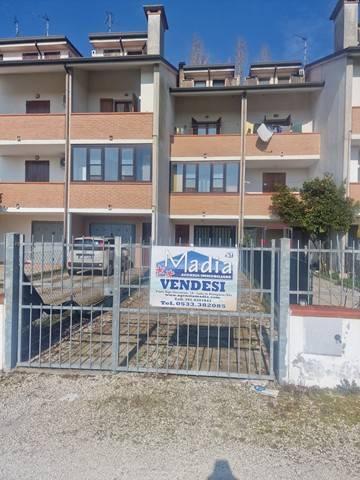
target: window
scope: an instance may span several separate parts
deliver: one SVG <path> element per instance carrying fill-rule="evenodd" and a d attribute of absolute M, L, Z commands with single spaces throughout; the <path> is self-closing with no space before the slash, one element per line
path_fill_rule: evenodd
<path fill-rule="evenodd" d="M 199 165 L 198 178 L 198 192 L 210 192 L 211 188 L 211 165 L 208 163 L 200 163 Z"/>
<path fill-rule="evenodd" d="M 125 145 L 123 146 L 74 146 L 72 150 L 72 181 L 103 181 L 107 182 L 116 181 L 151 181 L 152 145 Z"/>
<path fill-rule="evenodd" d="M 258 77 L 259 84 L 263 85 L 270 84 L 270 77 L 260 77 L 259 79 Z"/>
<path fill-rule="evenodd" d="M 215 164 L 213 167 L 213 179 L 212 190 L 215 192 L 220 192 L 224 191 L 224 164 Z"/>
<path fill-rule="evenodd" d="M 278 79 L 278 83 L 281 84 L 289 84 L 290 82 L 290 76 L 279 76 Z"/>
<path fill-rule="evenodd" d="M 102 180 L 102 149 L 98 148 L 90 148 L 89 151 L 89 180 L 91 181 L 95 181 Z"/>
<path fill-rule="evenodd" d="M 114 102 L 115 112 L 130 112 L 133 110 L 131 101 L 116 101 Z"/>
<path fill-rule="evenodd" d="M 50 101 L 48 100 L 33 100 L 29 101 L 26 101 L 26 113 L 28 114 L 49 113 L 50 113 Z"/>
<path fill-rule="evenodd" d="M 275 191 L 276 191 L 277 187 L 286 185 L 286 173 L 280 172 L 276 172 L 272 173 L 263 173 L 263 193 L 271 193 Z"/>
<path fill-rule="evenodd" d="M 214 79 L 212 82 L 212 86 L 215 87 L 221 87 L 225 86 L 225 80 L 223 79 Z"/>
<path fill-rule="evenodd" d="M 206 87 L 206 80 L 195 80 L 194 82 L 194 86 L 198 88 Z"/>
<path fill-rule="evenodd" d="M 117 181 L 119 176 L 119 148 L 110 147 L 105 149 L 104 165 L 104 181 Z"/>
<path fill-rule="evenodd" d="M 104 56 L 119 56 L 121 54 L 121 50 L 119 49 L 104 49 L 103 52 Z"/>
<path fill-rule="evenodd" d="M 48 60 L 49 59 L 59 59 L 61 57 L 60 52 L 61 51 L 50 51 L 48 52 L 44 52 L 44 59 Z"/>
<path fill-rule="evenodd" d="M 235 163 L 228 163 L 230 164 L 226 164 L 226 192 L 237 192 L 238 190 L 239 178 L 239 164 Z"/>
<path fill-rule="evenodd" d="M 130 180 L 134 179 L 134 148 L 122 148 L 121 151 L 121 179 L 124 180 Z"/>
<path fill-rule="evenodd" d="M 38 60 L 39 56 L 38 53 L 33 53 L 33 52 L 31 53 L 23 53 L 22 55 L 22 59 L 25 60 Z"/>
<path fill-rule="evenodd" d="M 183 190 L 183 182 L 184 164 L 178 163 L 180 164 L 173 163 L 171 166 L 171 191 L 175 193 L 182 192 Z"/>
<path fill-rule="evenodd" d="M 0 54 L 0 61 L 3 61 L 4 57 L 3 54 Z"/>
<path fill-rule="evenodd" d="M 189 192 L 194 192 L 196 191 L 197 181 L 196 183 L 197 175 L 197 168 L 196 164 L 186 164 L 185 167 L 185 176 L 184 187 L 184 191 Z"/>
<path fill-rule="evenodd" d="M 25 182 L 49 182 L 49 161 L 25 161 Z"/>
<path fill-rule="evenodd" d="M 239 164 L 236 162 L 226 162 L 211 163 L 207 162 L 191 163 L 171 163 L 171 189 L 172 193 L 191 192 L 205 193 L 214 192 L 226 192 L 231 193 L 238 192 L 239 186 Z"/>
<path fill-rule="evenodd" d="M 197 120 L 193 119 L 192 120 L 192 124 L 193 134 L 196 135 L 213 135 L 220 134 L 221 132 L 221 119 L 220 117 L 217 121 L 205 122 L 198 122 Z"/>

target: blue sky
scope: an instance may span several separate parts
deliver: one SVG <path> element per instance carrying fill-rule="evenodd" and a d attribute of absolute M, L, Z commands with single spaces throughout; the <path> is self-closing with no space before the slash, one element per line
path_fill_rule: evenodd
<path fill-rule="evenodd" d="M 212 63 L 231 61 L 237 38 L 242 37 L 248 43 L 248 61 L 257 61 L 262 44 L 268 44 L 273 60 L 302 59 L 303 53 L 302 42 L 295 35 L 307 36 L 309 43 L 309 57 L 311 61 L 332 51 L 332 25 L 328 18 L 337 0 L 170 0 L 160 2 L 165 6 L 170 27 L 166 39 L 166 57 L 176 66 L 180 60 L 188 61 L 191 47 L 191 39 L 195 33 L 202 38 Z M 86 37 L 89 32 L 106 31 L 105 22 L 105 11 L 113 11 L 115 24 L 112 31 L 146 30 L 146 20 L 141 5 L 156 1 L 123 0 L 0 0 L 0 36 L 15 36 L 14 15 L 18 17 L 22 35 L 36 35 L 44 33 L 44 23 L 40 17 L 46 13 L 51 19 L 50 34 L 66 34 L 84 55 L 89 55 L 90 48 Z"/>

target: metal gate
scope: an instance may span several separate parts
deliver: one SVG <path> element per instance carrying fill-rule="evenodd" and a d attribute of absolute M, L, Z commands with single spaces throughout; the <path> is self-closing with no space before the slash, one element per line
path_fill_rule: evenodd
<path fill-rule="evenodd" d="M 273 378 L 274 343 L 276 339 L 274 316 L 276 296 L 276 269 L 278 253 L 274 244 L 268 248 L 242 247 L 239 252 L 238 307 L 236 312 L 219 312 L 153 308 L 149 304 L 150 268 L 151 246 L 135 244 L 122 244 L 120 239 L 97 239 L 79 240 L 68 245 L 54 242 L 20 242 L 20 272 L 18 365 L 32 367 L 63 368 L 194 375 L 241 378 Z"/>

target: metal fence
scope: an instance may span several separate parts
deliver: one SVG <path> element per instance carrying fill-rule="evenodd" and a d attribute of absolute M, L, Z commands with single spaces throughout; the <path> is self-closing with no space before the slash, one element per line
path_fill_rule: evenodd
<path fill-rule="evenodd" d="M 241 248 L 239 254 L 238 289 L 238 307 L 236 312 L 218 312 L 202 310 L 186 310 L 155 308 L 150 306 L 149 299 L 151 247 L 137 244 L 122 244 L 120 238 L 110 242 L 78 244 L 20 242 L 20 311 L 18 344 L 18 365 L 24 366 L 184 374 L 241 378 L 273 378 L 273 362 L 276 333 L 274 328 L 276 248 Z"/>
<path fill-rule="evenodd" d="M 0 236 L 0 294 L 4 294 L 4 281 L 5 277 L 4 273 L 5 265 L 5 260 L 6 254 L 5 256 L 6 248 L 6 235 L 2 234 Z"/>
<path fill-rule="evenodd" d="M 309 245 L 305 247 L 300 247 L 298 243 L 295 248 L 291 248 L 290 285 L 290 303 L 294 304 L 313 305 L 319 305 L 339 307 L 344 307 L 354 309 L 360 309 L 360 250 L 354 248 L 336 248 L 331 245 L 330 248 L 316 247 Z"/>

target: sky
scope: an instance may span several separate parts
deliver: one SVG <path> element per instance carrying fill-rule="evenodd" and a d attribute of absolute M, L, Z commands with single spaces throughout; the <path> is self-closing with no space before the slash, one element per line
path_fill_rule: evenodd
<path fill-rule="evenodd" d="M 262 45 L 267 45 L 270 51 L 272 60 L 303 60 L 303 41 L 296 36 L 308 37 L 308 60 L 312 61 L 331 52 L 333 28 L 328 18 L 337 0 L 162 0 L 166 10 L 169 26 L 166 36 L 166 58 L 176 66 L 181 61 L 189 62 L 192 39 L 194 35 L 202 38 L 210 63 L 219 63 L 233 61 L 236 42 L 239 37 L 246 41 L 248 48 L 247 63 L 258 61 Z M 15 36 L 14 17 L 18 18 L 21 35 L 42 35 L 45 31 L 45 24 L 42 18 L 46 13 L 50 20 L 50 34 L 66 34 L 84 56 L 90 56 L 90 46 L 87 37 L 89 33 L 106 31 L 105 18 L 107 11 L 111 11 L 114 19 L 113 31 L 146 31 L 146 19 L 142 8 L 142 4 L 155 4 L 154 0 L 0 0 L 0 37 Z"/>

